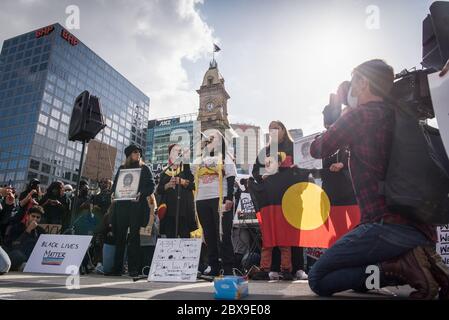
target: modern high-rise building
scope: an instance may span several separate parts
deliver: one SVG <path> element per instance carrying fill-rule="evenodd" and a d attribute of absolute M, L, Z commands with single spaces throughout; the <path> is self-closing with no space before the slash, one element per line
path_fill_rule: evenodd
<path fill-rule="evenodd" d="M 166 164 L 168 160 L 168 146 L 173 143 L 179 141 L 179 139 L 189 139 L 190 149 L 192 155 L 193 153 L 193 133 L 197 115 L 196 113 L 191 113 L 167 118 L 155 119 L 148 121 L 147 138 L 147 142 L 145 158 L 146 162 L 155 165 Z M 175 140 L 170 139 L 172 135 Z"/>
<path fill-rule="evenodd" d="M 10 183 L 20 190 L 29 179 L 38 178 L 44 187 L 55 180 L 61 180 L 66 183 L 75 183 L 78 176 L 78 168 L 81 155 L 81 143 L 68 141 L 68 131 L 74 100 L 82 91 L 87 90 L 100 99 L 107 127 L 97 135 L 96 140 L 117 149 L 115 160 L 108 158 L 104 165 L 113 167 L 115 171 L 124 159 L 123 149 L 132 142 L 145 149 L 147 124 L 149 112 L 149 98 L 72 34 L 59 24 L 54 24 L 49 26 L 20 35 L 4 41 L 0 58 L 0 184 Z"/>

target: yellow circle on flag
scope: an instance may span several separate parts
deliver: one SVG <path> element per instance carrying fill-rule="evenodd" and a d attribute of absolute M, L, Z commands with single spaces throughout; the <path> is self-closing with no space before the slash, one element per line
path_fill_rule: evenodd
<path fill-rule="evenodd" d="M 326 193 L 318 185 L 307 182 L 293 184 L 284 194 L 282 200 L 282 210 L 285 218 L 289 224 L 298 229 L 303 230 L 313 230 L 325 223 L 329 216 L 330 208 L 330 202 Z"/>

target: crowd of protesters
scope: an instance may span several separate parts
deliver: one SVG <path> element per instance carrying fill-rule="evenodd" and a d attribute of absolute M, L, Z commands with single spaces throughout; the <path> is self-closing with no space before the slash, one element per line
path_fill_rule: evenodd
<path fill-rule="evenodd" d="M 125 149 L 126 160 L 116 173 L 114 180 L 102 180 L 98 191 L 93 194 L 88 182 L 82 180 L 77 191 L 59 181 L 52 182 L 44 193 L 37 179 L 33 179 L 19 196 L 12 187 L 1 188 L 0 215 L 0 274 L 12 270 L 22 270 L 39 236 L 45 232 L 41 225 L 50 224 L 61 225 L 61 232 L 73 234 L 89 234 L 94 236 L 84 266 L 86 272 L 94 266 L 106 275 L 119 276 L 127 272 L 132 278 L 141 275 L 145 266 L 149 266 L 158 236 L 187 238 L 201 226 L 203 235 L 203 245 L 200 272 L 208 265 L 210 276 L 235 274 L 248 250 L 238 250 L 243 231 L 233 228 L 233 218 L 236 205 L 236 166 L 226 147 L 226 139 L 217 130 L 204 140 L 202 156 L 191 163 L 182 163 L 184 149 L 178 144 L 171 145 L 167 151 L 169 158 L 168 164 L 156 184 L 152 171 L 143 161 L 141 148 L 132 144 Z M 329 106 L 324 109 L 326 131 L 315 139 L 310 148 L 311 156 L 323 160 L 323 166 L 328 171 L 322 176 L 325 192 L 345 185 L 350 192 L 344 193 L 344 202 L 358 204 L 361 214 L 361 223 L 327 250 L 309 271 L 309 285 L 316 294 L 326 296 L 349 289 L 366 292 L 366 266 L 377 265 L 380 269 L 380 286 L 407 284 L 414 288 L 413 298 L 430 299 L 438 295 L 443 299 L 449 299 L 449 269 L 443 265 L 435 250 L 435 227 L 406 219 L 399 213 L 390 211 L 378 187 L 385 177 L 394 124 L 392 111 L 385 105 L 394 80 L 393 69 L 382 60 L 370 60 L 355 68 L 351 82 L 343 83 L 331 102 L 347 106 L 340 115 L 329 120 Z M 298 279 L 306 279 L 302 249 L 295 247 L 262 247 L 259 253 L 258 271 L 252 279 L 267 280 L 270 272 L 278 270 L 282 279 L 291 281 L 295 270 Z M 275 143 L 278 151 L 277 170 L 287 170 L 293 167 L 293 142 L 284 123 L 272 120 L 269 127 L 271 141 L 260 153 L 254 165 L 251 180 L 261 185 L 270 174 L 266 157 Z M 114 196 L 121 170 L 141 168 L 137 197 L 131 200 L 117 201 Z M 145 238 L 140 230 L 146 227 L 152 228 L 151 238 Z M 442 75 L 449 69 L 447 63 Z"/>

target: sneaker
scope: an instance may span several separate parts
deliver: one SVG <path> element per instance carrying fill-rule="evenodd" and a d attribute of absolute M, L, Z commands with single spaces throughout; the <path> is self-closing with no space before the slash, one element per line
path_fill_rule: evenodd
<path fill-rule="evenodd" d="M 308 274 L 303 270 L 297 270 L 296 274 L 295 275 L 296 279 L 299 280 L 308 280 Z"/>
<path fill-rule="evenodd" d="M 289 271 L 284 271 L 279 273 L 279 278 L 284 281 L 293 281 L 294 279 L 292 273 Z"/>
<path fill-rule="evenodd" d="M 251 280 L 270 280 L 269 273 L 266 271 L 258 271 L 252 275 Z"/>
<path fill-rule="evenodd" d="M 280 276 L 278 272 L 272 271 L 268 274 L 270 280 L 280 280 Z"/>

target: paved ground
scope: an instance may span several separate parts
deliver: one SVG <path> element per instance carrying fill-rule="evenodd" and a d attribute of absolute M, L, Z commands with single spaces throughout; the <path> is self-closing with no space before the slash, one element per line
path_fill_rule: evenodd
<path fill-rule="evenodd" d="M 175 300 L 207 300 L 214 299 L 214 289 L 212 283 L 201 280 L 195 283 L 155 283 L 142 280 L 135 282 L 129 277 L 109 277 L 93 274 L 80 277 L 80 289 L 68 290 L 65 285 L 67 277 L 63 276 L 16 273 L 10 273 L 0 276 L 0 299 L 9 300 L 89 300 L 107 300 L 152 299 Z M 289 300 L 310 299 L 320 299 L 310 291 L 307 281 L 295 281 L 291 282 L 279 281 L 249 281 L 249 288 L 250 295 L 245 299 L 252 300 L 266 299 L 271 300 L 285 299 Z M 411 288 L 405 287 L 398 288 L 387 288 L 380 292 L 375 292 L 368 294 L 359 294 L 349 291 L 336 295 L 331 299 L 402 299 L 408 296 Z"/>

